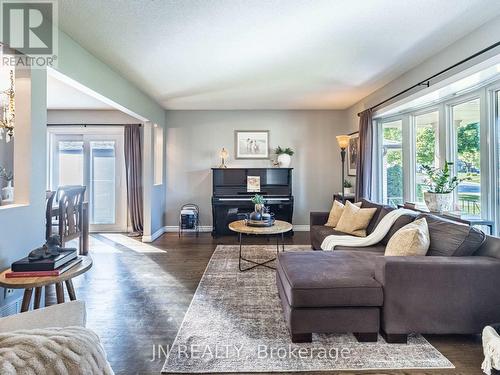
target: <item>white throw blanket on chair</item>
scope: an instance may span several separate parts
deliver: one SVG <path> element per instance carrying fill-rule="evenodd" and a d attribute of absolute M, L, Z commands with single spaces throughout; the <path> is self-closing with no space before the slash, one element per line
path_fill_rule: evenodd
<path fill-rule="evenodd" d="M 4 375 L 45 374 L 70 375 L 114 375 L 113 371 L 106 359 L 106 355 L 97 334 L 85 327 L 55 327 L 50 328 L 12 331 L 0 334 L 0 374 Z"/>
<path fill-rule="evenodd" d="M 482 364 L 482 369 L 485 374 L 490 375 L 492 369 L 500 370 L 500 336 L 492 326 L 486 326 L 483 330 L 482 336 L 483 348 L 485 358 Z"/>
<path fill-rule="evenodd" d="M 414 214 L 415 211 L 404 209 L 396 209 L 385 215 L 380 221 L 377 226 L 371 234 L 365 237 L 357 237 L 350 235 L 328 235 L 323 241 L 321 245 L 321 250 L 332 251 L 337 246 L 360 247 L 365 247 L 377 244 L 385 237 L 396 220 L 401 216 L 407 214 Z"/>

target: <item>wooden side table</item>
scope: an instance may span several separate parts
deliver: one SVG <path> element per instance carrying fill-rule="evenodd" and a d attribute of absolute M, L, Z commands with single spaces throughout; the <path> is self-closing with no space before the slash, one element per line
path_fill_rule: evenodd
<path fill-rule="evenodd" d="M 278 254 L 279 250 L 279 238 L 281 237 L 282 250 L 284 251 L 284 233 L 291 231 L 293 228 L 292 224 L 285 221 L 276 220 L 273 226 L 267 227 L 257 227 L 247 226 L 245 220 L 240 220 L 229 223 L 229 229 L 232 231 L 238 233 L 239 241 L 239 268 L 240 272 L 248 271 L 256 267 L 261 266 L 273 269 L 275 268 L 267 264 L 277 258 L 275 257 L 264 262 L 258 262 L 242 257 L 242 234 L 265 235 L 276 235 L 277 241 L 276 245 L 277 245 L 276 253 Z M 246 268 L 242 268 L 241 260 L 243 260 L 254 265 Z"/>
<path fill-rule="evenodd" d="M 344 204 L 345 204 L 346 201 L 350 201 L 351 203 L 355 203 L 355 195 L 353 194 L 345 194 L 344 200 L 341 193 L 334 193 L 333 196 L 333 201 L 337 200 L 338 201 Z"/>
<path fill-rule="evenodd" d="M 89 256 L 82 256 L 83 260 L 77 265 L 59 276 L 39 277 L 11 278 L 6 278 L 5 274 L 11 271 L 10 268 L 0 273 L 0 286 L 4 288 L 15 289 L 24 289 L 24 294 L 21 307 L 21 312 L 27 311 L 30 305 L 33 289 L 35 290 L 34 303 L 33 308 L 37 310 L 40 306 L 41 295 L 43 287 L 47 287 L 51 285 L 55 285 L 57 299 L 57 303 L 64 303 L 64 288 L 63 284 L 65 284 L 70 300 L 76 300 L 76 296 L 72 281 L 73 278 L 86 272 L 92 267 L 92 258 Z"/>

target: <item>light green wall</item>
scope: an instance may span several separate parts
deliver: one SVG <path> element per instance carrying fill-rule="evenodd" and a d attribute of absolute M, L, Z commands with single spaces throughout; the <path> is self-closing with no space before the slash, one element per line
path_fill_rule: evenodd
<path fill-rule="evenodd" d="M 27 176 L 27 181 L 23 177 L 22 182 L 15 176 L 15 187 L 17 191 L 24 188 L 27 193 L 23 200 L 30 204 L 17 207 L 0 209 L 0 269 L 10 267 L 11 262 L 27 254 L 32 249 L 41 245 L 45 238 L 45 184 L 46 174 L 45 165 L 46 161 L 44 156 L 46 152 L 46 70 L 33 70 L 30 78 L 26 78 L 23 84 L 23 92 L 18 94 L 24 98 L 17 105 L 17 111 L 24 111 L 23 115 L 19 114 L 20 118 L 26 116 L 26 121 L 19 119 L 19 126 L 31 123 L 31 131 L 27 131 L 28 137 L 23 139 L 24 145 L 21 151 L 18 141 L 15 151 L 16 155 L 14 167 L 16 172 L 20 168 L 24 169 L 18 175 Z M 3 293 L 0 293 L 0 305 L 4 304 Z M 26 182 L 29 182 L 29 189 L 26 189 Z M 31 94 L 24 89 L 31 90 Z"/>
<path fill-rule="evenodd" d="M 56 70 L 66 76 L 125 108 L 129 111 L 163 127 L 165 126 L 165 110 L 159 104 L 114 70 L 84 49 L 66 34 L 60 30 L 59 37 L 58 66 Z M 144 194 L 150 194 L 152 198 L 151 208 L 146 208 L 145 212 L 150 222 L 151 233 L 163 227 L 163 219 L 165 208 L 165 185 L 155 186 L 151 183 L 146 183 L 144 187 Z M 152 161 L 153 149 L 145 149 L 144 155 Z M 131 60 L 138 56 L 130 56 Z"/>
<path fill-rule="evenodd" d="M 25 200 L 28 205 L 6 209 L 0 209 L 0 269 L 8 267 L 12 261 L 26 255 L 31 250 L 44 242 L 45 232 L 46 147 L 47 101 L 47 70 L 38 69 L 31 72 L 31 94 L 26 112 L 30 112 L 31 131 L 24 147 L 29 147 L 21 154 L 21 146 L 18 139 L 15 150 L 17 160 L 24 160 L 21 173 L 20 162 L 15 161 L 15 173 L 25 175 L 27 183 L 17 184 L 16 191 L 27 190 L 28 194 Z M 124 78 L 80 46 L 61 31 L 59 37 L 58 66 L 56 70 L 73 80 L 104 96 L 132 112 L 161 126 L 165 126 L 165 112 L 162 107 Z M 153 232 L 163 226 L 164 204 L 164 185 L 160 186 L 150 186 L 150 190 L 144 192 L 154 197 L 150 217 Z M 3 293 L 0 292 L 0 306 L 4 304 Z M 18 112 L 22 110 L 23 106 L 17 106 Z M 146 154 L 152 153 L 152 150 L 146 150 Z"/>

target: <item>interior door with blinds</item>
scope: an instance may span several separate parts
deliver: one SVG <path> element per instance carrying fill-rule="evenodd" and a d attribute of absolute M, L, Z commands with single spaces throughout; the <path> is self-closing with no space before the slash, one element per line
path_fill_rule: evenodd
<path fill-rule="evenodd" d="M 123 128 L 121 132 L 113 129 L 112 134 L 94 133 L 76 134 L 58 133 L 52 134 L 51 141 L 51 189 L 56 190 L 59 186 L 74 185 L 86 185 L 86 199 L 89 204 L 89 210 L 90 230 L 94 232 L 104 231 L 123 232 L 127 231 L 125 164 L 124 159 Z"/>

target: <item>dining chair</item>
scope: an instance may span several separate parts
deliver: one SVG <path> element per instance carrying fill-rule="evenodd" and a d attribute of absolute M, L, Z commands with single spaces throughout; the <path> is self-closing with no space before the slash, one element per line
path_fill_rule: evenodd
<path fill-rule="evenodd" d="M 73 187 L 65 189 L 59 200 L 59 210 L 58 230 L 62 246 L 64 247 L 67 242 L 77 238 L 79 238 L 79 251 L 82 252 L 83 246 L 83 204 L 86 187 L 84 186 L 80 186 L 78 187 Z"/>
<path fill-rule="evenodd" d="M 62 185 L 57 188 L 55 195 L 55 203 L 58 203 L 60 199 L 61 199 L 65 192 L 66 191 L 73 189 L 77 189 L 82 187 L 84 185 Z"/>
<path fill-rule="evenodd" d="M 46 194 L 46 240 L 51 236 L 52 232 L 52 227 L 53 223 L 52 221 L 53 215 L 52 215 L 54 200 L 56 196 L 56 192 L 54 191 L 47 191 Z"/>

